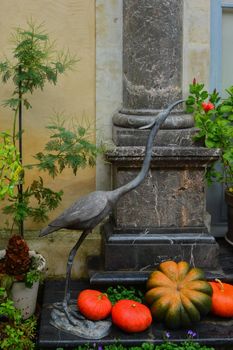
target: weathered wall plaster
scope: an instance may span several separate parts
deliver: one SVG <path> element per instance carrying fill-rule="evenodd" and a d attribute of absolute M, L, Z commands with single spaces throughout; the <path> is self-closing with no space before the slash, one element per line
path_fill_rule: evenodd
<path fill-rule="evenodd" d="M 97 140 L 100 143 L 102 139 L 108 144 L 112 137 L 112 117 L 115 110 L 119 109 L 122 102 L 122 0 L 96 0 L 96 118 Z M 99 159 L 96 169 L 96 183 L 97 189 L 105 190 L 111 188 L 111 183 L 110 166 Z"/>
<path fill-rule="evenodd" d="M 183 35 L 183 94 L 186 96 L 188 92 L 188 87 L 194 77 L 200 82 L 204 82 L 208 89 L 209 83 L 210 47 L 210 0 L 184 0 L 184 12 Z"/>

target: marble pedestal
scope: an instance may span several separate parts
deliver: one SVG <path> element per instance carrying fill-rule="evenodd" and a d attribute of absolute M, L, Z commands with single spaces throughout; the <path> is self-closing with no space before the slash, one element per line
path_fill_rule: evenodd
<path fill-rule="evenodd" d="M 218 269 L 218 245 L 213 237 L 208 231 L 206 219 L 204 171 L 207 165 L 218 158 L 219 150 L 211 150 L 201 147 L 191 146 L 187 147 L 175 146 L 170 145 L 169 147 L 159 146 L 154 148 L 150 171 L 143 183 L 133 191 L 121 198 L 115 208 L 111 222 L 103 227 L 103 245 L 104 267 L 105 271 L 134 271 L 153 270 L 160 262 L 171 259 L 177 261 L 186 260 L 193 266 L 197 266 L 206 269 Z M 107 153 L 107 159 L 112 163 L 113 171 L 113 183 L 116 188 L 121 186 L 134 178 L 140 170 L 144 155 L 144 146 L 120 146 Z"/>

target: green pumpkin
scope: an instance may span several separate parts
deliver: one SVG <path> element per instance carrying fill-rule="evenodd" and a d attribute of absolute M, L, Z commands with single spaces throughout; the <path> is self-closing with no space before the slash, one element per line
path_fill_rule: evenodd
<path fill-rule="evenodd" d="M 207 314 L 211 308 L 211 304 L 212 288 L 206 280 L 205 282 L 204 272 L 198 268 L 191 268 L 187 262 L 183 261 L 177 263 L 173 261 L 167 261 L 160 264 L 157 270 L 150 275 L 147 282 L 147 288 L 148 290 L 145 296 L 145 300 L 150 306 L 152 314 L 154 318 L 165 323 L 166 326 L 171 329 L 176 329 L 184 327 L 187 328 L 200 321 L 201 317 Z"/>

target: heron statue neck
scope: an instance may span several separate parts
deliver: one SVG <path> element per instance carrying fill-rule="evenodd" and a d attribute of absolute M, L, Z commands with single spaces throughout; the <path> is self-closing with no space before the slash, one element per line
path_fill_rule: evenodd
<path fill-rule="evenodd" d="M 144 160 L 143 161 L 142 167 L 140 171 L 137 176 L 133 180 L 126 184 L 112 191 L 113 197 L 116 201 L 122 196 L 127 193 L 139 186 L 141 183 L 145 178 L 149 170 L 150 166 L 150 161 L 151 161 L 154 139 L 160 127 L 166 119 L 174 107 L 183 102 L 184 102 L 184 100 L 180 100 L 175 102 L 166 109 L 160 112 L 157 116 L 155 120 L 152 124 L 152 128 L 150 131 L 147 141 Z"/>

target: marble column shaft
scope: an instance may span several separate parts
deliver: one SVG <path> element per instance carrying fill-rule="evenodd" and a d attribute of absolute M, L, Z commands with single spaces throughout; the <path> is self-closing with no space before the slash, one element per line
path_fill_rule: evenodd
<path fill-rule="evenodd" d="M 123 108 L 132 110 L 145 109 L 161 109 L 165 107 L 170 103 L 181 98 L 182 94 L 182 38 L 183 0 L 142 0 L 138 1 L 132 0 L 125 0 L 123 4 Z"/>

